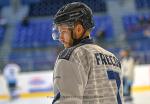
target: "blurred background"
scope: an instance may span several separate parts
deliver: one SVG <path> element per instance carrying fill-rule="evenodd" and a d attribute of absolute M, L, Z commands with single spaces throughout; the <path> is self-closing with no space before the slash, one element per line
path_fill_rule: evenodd
<path fill-rule="evenodd" d="M 95 26 L 91 34 L 92 37 L 97 44 L 113 53 L 119 58 L 119 53 L 121 49 L 126 48 L 130 49 L 131 55 L 136 61 L 135 74 L 135 79 L 133 89 L 133 95 L 135 98 L 135 104 L 150 104 L 150 99 L 147 98 L 143 99 L 142 96 L 146 96 L 150 98 L 150 34 L 150 0 L 0 0 L 0 104 L 20 104 L 17 102 L 21 102 L 23 98 L 29 98 L 23 101 L 28 101 L 28 104 L 35 102 L 36 97 L 45 97 L 39 101 L 39 99 L 37 100 L 37 104 L 49 104 L 52 95 L 52 74 L 54 66 L 55 61 L 59 52 L 64 48 L 58 41 L 54 41 L 51 36 L 53 17 L 60 7 L 67 3 L 75 1 L 80 1 L 86 3 L 93 11 Z M 5 66 L 11 63 L 15 63 L 20 67 L 20 71 L 17 77 L 18 82 L 17 84 L 17 88 L 20 98 L 18 101 L 8 102 L 9 96 L 9 91 L 7 87 L 7 83 L 3 75 Z M 34 101 L 31 100 L 31 96 L 34 100 Z"/>

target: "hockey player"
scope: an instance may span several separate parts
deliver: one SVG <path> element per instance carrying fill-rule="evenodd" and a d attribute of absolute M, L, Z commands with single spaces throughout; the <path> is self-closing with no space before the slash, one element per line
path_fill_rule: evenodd
<path fill-rule="evenodd" d="M 116 57 L 111 53 L 100 47 L 94 43 L 90 36 L 91 31 L 94 26 L 93 18 L 91 9 L 83 3 L 79 2 L 74 2 L 65 5 L 58 11 L 54 17 L 54 24 L 53 31 L 52 35 L 55 40 L 60 40 L 65 48 L 59 55 L 56 61 L 54 69 L 54 96 L 53 104 L 123 104 L 122 78 L 121 71 L 121 67 L 120 63 Z"/>
<path fill-rule="evenodd" d="M 13 62 L 9 62 L 4 68 L 3 70 L 5 71 L 3 73 L 7 83 L 10 96 L 10 100 L 15 100 L 13 99 L 18 98 L 19 94 L 17 92 L 17 81 L 18 77 L 17 79 L 19 73 L 21 69 L 19 65 Z"/>
<path fill-rule="evenodd" d="M 134 83 L 134 68 L 136 63 L 134 59 L 130 54 L 130 50 L 128 49 L 123 49 L 120 51 L 120 55 L 122 59 L 121 61 L 122 65 L 123 75 L 123 87 L 124 91 L 123 89 L 124 95 L 123 93 L 125 101 L 132 101 L 133 100 L 132 95 L 132 90 L 131 92 L 133 81 Z"/>

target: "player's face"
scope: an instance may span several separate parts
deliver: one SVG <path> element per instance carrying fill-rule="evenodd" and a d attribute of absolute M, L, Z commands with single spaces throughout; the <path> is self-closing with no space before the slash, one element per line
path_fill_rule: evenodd
<path fill-rule="evenodd" d="M 73 42 L 73 41 L 71 37 L 71 32 L 70 27 L 64 24 L 58 26 L 58 30 L 60 34 L 59 40 L 61 41 L 65 48 L 68 48 L 72 46 Z"/>
<path fill-rule="evenodd" d="M 128 56 L 128 52 L 124 50 L 123 49 L 120 53 L 120 56 L 123 57 L 127 57 Z"/>

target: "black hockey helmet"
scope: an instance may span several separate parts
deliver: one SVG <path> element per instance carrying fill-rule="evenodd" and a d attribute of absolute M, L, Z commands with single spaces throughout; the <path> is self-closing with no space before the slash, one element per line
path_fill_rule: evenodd
<path fill-rule="evenodd" d="M 74 25 L 75 22 L 80 21 L 85 29 L 86 30 L 92 29 L 94 27 L 94 23 L 93 18 L 92 11 L 86 4 L 79 2 L 72 2 L 74 3 L 70 3 L 65 5 L 61 8 L 59 10 L 54 17 L 54 25 L 58 25 L 63 23 L 66 24 L 70 25 Z M 57 38 L 56 35 L 55 38 Z"/>

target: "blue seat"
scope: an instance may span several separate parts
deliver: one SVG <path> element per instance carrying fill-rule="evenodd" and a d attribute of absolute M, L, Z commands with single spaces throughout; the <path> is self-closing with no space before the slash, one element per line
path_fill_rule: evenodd
<path fill-rule="evenodd" d="M 52 21 L 50 20 L 44 20 L 40 19 L 42 20 L 30 20 L 29 22 L 29 26 L 22 26 L 20 22 L 16 27 L 16 31 L 15 36 L 13 40 L 13 47 L 16 48 L 26 48 L 39 47 L 43 47 L 56 44 L 56 42 L 53 43 L 51 35 Z M 16 43 L 17 41 L 17 45 Z"/>
<path fill-rule="evenodd" d="M 149 0 L 135 0 L 135 4 L 138 9 L 143 8 L 145 8 L 147 5 L 147 1 Z"/>
<path fill-rule="evenodd" d="M 29 56 L 27 52 L 12 52 L 9 56 L 9 60 L 16 63 L 21 67 L 21 71 L 23 71 L 24 70 L 25 72 L 26 68 L 27 70 L 30 64 L 29 57 Z"/>
<path fill-rule="evenodd" d="M 21 25 L 21 23 L 19 23 L 16 27 L 16 32 L 13 41 L 13 47 L 16 48 L 24 48 L 41 47 L 54 46 L 59 45 L 61 44 L 57 41 L 54 41 L 52 38 L 51 34 L 52 30 L 52 20 L 46 19 L 48 20 L 37 19 L 33 19 L 29 21 L 29 26 L 26 27 Z M 95 26 L 91 34 L 94 38 L 95 37 L 100 28 L 104 28 L 104 30 L 106 34 L 106 40 L 112 39 L 114 34 L 113 33 L 113 29 L 111 17 L 107 16 L 94 16 Z"/>
<path fill-rule="evenodd" d="M 49 15 L 47 16 L 52 15 L 53 15 L 57 12 L 59 8 L 63 6 L 65 4 L 72 2 L 72 0 L 68 0 L 61 2 L 57 2 L 54 0 L 42 0 L 42 2 L 38 2 L 30 5 L 29 14 L 31 16 L 42 16 Z M 80 0 L 85 3 L 95 12 L 106 12 L 107 10 L 106 4 L 105 0 L 95 0 L 94 2 L 91 0 Z"/>
<path fill-rule="evenodd" d="M 100 31 L 104 31 L 105 33 L 105 40 L 109 40 L 113 39 L 114 35 L 114 33 L 112 21 L 110 16 L 94 16 L 95 26 L 95 27 L 91 33 L 91 35 L 95 38 L 99 37 L 98 36 L 98 34 Z"/>
<path fill-rule="evenodd" d="M 30 5 L 31 4 L 40 2 L 40 0 L 21 0 L 21 3 L 24 5 Z"/>
<path fill-rule="evenodd" d="M 0 45 L 1 45 L 4 39 L 5 33 L 5 29 L 2 27 L 0 27 Z"/>
<path fill-rule="evenodd" d="M 122 18 L 123 22 L 123 25 L 126 32 L 126 35 L 127 39 L 131 40 L 142 39 L 140 38 L 144 39 L 145 37 L 144 33 L 145 27 L 144 26 L 146 26 L 146 24 L 143 26 L 144 25 L 140 25 L 140 21 L 139 20 L 141 19 L 138 19 L 142 16 L 146 19 L 148 20 L 150 17 L 150 15 L 148 14 L 135 14 L 133 15 L 127 15 Z"/>
<path fill-rule="evenodd" d="M 10 0 L 1 0 L 0 3 L 0 7 L 9 6 L 10 4 Z"/>

